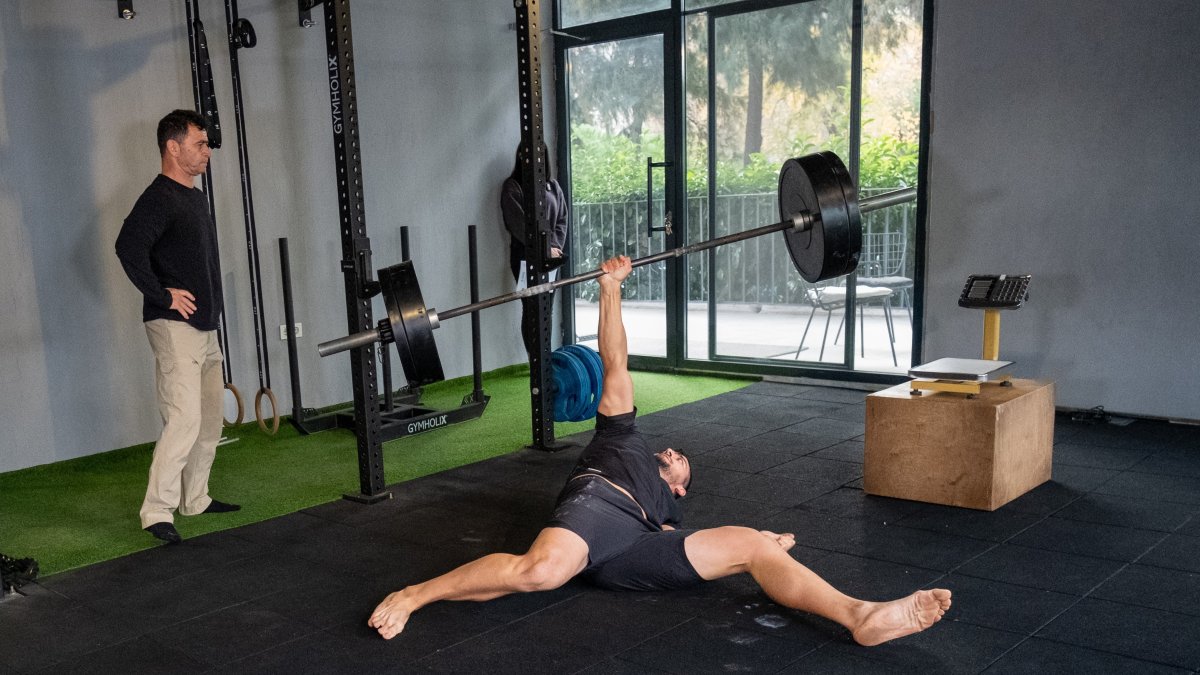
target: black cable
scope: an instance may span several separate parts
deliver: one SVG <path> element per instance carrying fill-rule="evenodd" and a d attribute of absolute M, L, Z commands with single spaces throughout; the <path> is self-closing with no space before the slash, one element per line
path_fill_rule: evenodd
<path fill-rule="evenodd" d="M 1103 406 L 1096 406 L 1090 409 L 1074 412 L 1071 416 L 1072 421 L 1091 424 L 1100 423 L 1106 423 L 1111 419 L 1111 415 L 1105 411 Z"/>

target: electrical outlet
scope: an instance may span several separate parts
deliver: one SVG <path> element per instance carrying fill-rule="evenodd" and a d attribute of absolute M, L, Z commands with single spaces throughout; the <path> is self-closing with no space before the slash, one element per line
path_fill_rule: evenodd
<path fill-rule="evenodd" d="M 299 338 L 303 336 L 302 323 L 298 322 L 294 324 L 293 337 Z M 279 336 L 280 340 L 287 340 L 286 324 L 281 324 L 279 327 Z"/>

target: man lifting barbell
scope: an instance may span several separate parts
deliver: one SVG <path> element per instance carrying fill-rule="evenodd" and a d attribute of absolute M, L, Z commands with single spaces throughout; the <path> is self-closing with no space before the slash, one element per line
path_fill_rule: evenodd
<path fill-rule="evenodd" d="M 602 588 L 628 590 L 670 590 L 747 571 L 770 598 L 781 605 L 820 615 L 846 627 L 860 645 L 871 646 L 924 630 L 939 620 L 952 603 L 949 589 L 922 590 L 891 602 L 872 602 L 853 598 L 838 591 L 787 553 L 795 544 L 795 536 L 732 526 L 700 530 L 677 529 L 683 519 L 676 499 L 685 495 L 691 482 L 691 466 L 685 455 L 671 448 L 652 454 L 636 427 L 633 384 L 627 368 L 627 342 L 621 314 L 621 282 L 633 271 L 629 257 L 619 256 L 603 263 L 600 283 L 599 351 L 605 367 L 603 394 L 598 409 L 596 432 L 566 483 L 550 521 L 524 555 L 498 554 L 487 555 L 438 577 L 388 595 L 372 613 L 367 623 L 388 640 L 401 632 L 414 611 L 439 600 L 489 600 L 513 593 L 555 589 L 577 575 Z"/>

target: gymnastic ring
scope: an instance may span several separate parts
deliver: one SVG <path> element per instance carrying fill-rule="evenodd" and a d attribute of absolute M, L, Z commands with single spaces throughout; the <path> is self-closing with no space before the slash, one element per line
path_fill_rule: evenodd
<path fill-rule="evenodd" d="M 273 393 L 270 389 L 264 387 L 259 389 L 255 398 L 255 411 L 258 424 L 261 430 L 269 435 L 274 435 L 278 432 L 280 424 L 280 419 L 278 413 L 276 399 Z M 261 410 L 261 401 L 265 393 L 271 404 L 273 415 L 273 425 L 270 431 L 265 423 Z"/>
<path fill-rule="evenodd" d="M 238 389 L 234 386 L 232 382 L 226 382 L 223 389 L 233 392 L 237 406 L 237 412 L 236 419 L 232 422 L 225 420 L 223 415 L 223 425 L 226 427 L 234 426 L 243 422 L 244 412 L 244 407 L 243 400 Z"/>

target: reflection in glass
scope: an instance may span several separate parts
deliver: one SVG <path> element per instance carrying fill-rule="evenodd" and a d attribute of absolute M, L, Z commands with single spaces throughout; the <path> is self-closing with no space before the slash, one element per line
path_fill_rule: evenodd
<path fill-rule="evenodd" d="M 671 8 L 670 0 L 560 0 L 558 3 L 560 11 L 561 27 L 567 27 L 585 24 Z"/>
<path fill-rule="evenodd" d="M 695 15 L 688 20 L 685 56 L 688 123 L 689 215 L 695 214 L 689 231 L 704 231 L 704 237 L 722 236 L 779 220 L 775 186 L 779 167 L 787 158 L 825 147 L 845 156 L 849 122 L 848 89 L 850 78 L 850 3 L 825 1 L 715 18 L 710 46 L 707 15 Z M 715 320 L 714 344 L 709 344 L 707 329 L 690 332 L 688 357 L 709 358 L 710 345 L 718 356 L 794 360 L 798 346 L 797 307 L 806 307 L 807 286 L 795 271 L 781 237 L 771 236 L 720 247 L 712 255 L 690 261 L 689 296 L 693 301 L 708 301 Z M 825 361 L 843 363 L 842 349 L 825 349 Z M 708 68 L 713 68 L 713 91 L 709 91 Z M 716 162 L 710 177 L 710 150 Z M 803 360 L 816 360 L 816 355 L 801 354 Z M 716 199 L 708 200 L 711 187 Z"/>
<path fill-rule="evenodd" d="M 663 171 L 657 170 L 652 176 L 651 213 L 647 213 L 647 159 L 664 160 L 663 45 L 661 34 L 568 49 L 567 56 L 570 138 L 571 252 L 573 270 L 580 272 L 597 268 L 604 259 L 620 253 L 635 259 L 663 251 L 664 235 L 646 236 L 650 217 L 656 225 L 663 222 Z M 624 293 L 630 354 L 666 356 L 665 262 L 637 267 L 624 285 Z M 577 341 L 594 347 L 598 286 L 593 283 L 574 284 Z"/>
<path fill-rule="evenodd" d="M 708 13 L 692 14 L 685 19 L 685 67 L 688 241 L 693 242 L 777 221 L 777 169 L 787 158 L 827 148 L 847 159 L 850 135 L 851 2 L 826 0 L 714 18 L 710 35 Z M 711 253 L 691 256 L 688 262 L 689 311 L 687 357 L 697 359 L 724 357 L 845 364 L 845 304 L 829 301 L 845 290 L 825 291 L 820 287 L 848 283 L 848 278 L 813 286 L 798 277 L 781 237 L 770 236 L 722 247 Z M 868 2 L 864 52 L 863 187 L 866 194 L 915 183 L 921 40 L 919 2 L 895 2 L 877 10 Z M 864 355 L 855 354 L 857 369 L 879 371 L 894 370 L 890 347 L 897 346 L 901 371 L 912 346 L 907 293 L 899 289 L 889 297 L 894 321 L 888 323 L 883 300 L 874 297 L 854 323 Z M 902 242 L 916 231 L 911 206 L 879 211 L 864 219 L 864 257 L 870 244 L 874 270 L 911 281 L 911 256 L 904 258 Z M 800 351 L 801 336 L 811 316 L 811 328 Z"/>

